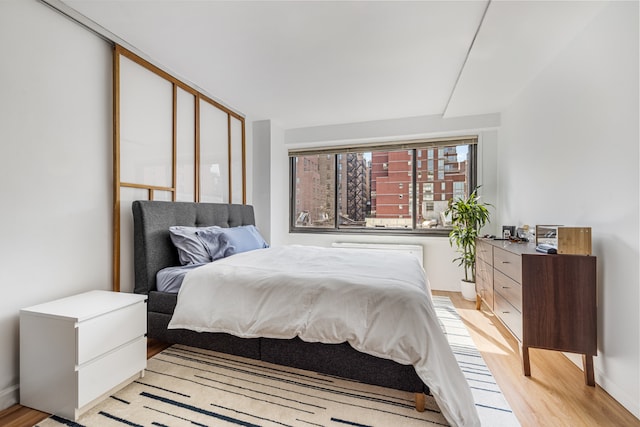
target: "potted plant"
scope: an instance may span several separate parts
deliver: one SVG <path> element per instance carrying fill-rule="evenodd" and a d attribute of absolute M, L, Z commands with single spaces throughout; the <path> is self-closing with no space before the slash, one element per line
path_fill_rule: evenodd
<path fill-rule="evenodd" d="M 456 246 L 456 252 L 460 255 L 452 260 L 454 262 L 459 261 L 458 265 L 464 267 L 465 275 L 461 282 L 461 289 L 463 297 L 468 300 L 476 300 L 475 277 L 476 243 L 476 239 L 479 235 L 480 230 L 489 220 L 490 215 L 487 207 L 492 205 L 480 202 L 480 198 L 477 193 L 479 186 L 466 198 L 453 198 L 449 200 L 447 209 L 444 214 L 451 218 L 451 223 L 453 227 L 449 235 L 449 239 L 451 246 Z"/>

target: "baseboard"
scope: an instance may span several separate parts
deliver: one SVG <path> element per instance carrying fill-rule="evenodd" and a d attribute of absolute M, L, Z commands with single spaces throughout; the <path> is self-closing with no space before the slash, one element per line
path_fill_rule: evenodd
<path fill-rule="evenodd" d="M 568 353 L 564 352 L 563 354 L 581 370 L 584 370 L 583 366 L 582 355 L 573 353 Z"/>
<path fill-rule="evenodd" d="M 640 403 L 629 397 L 626 393 L 622 391 L 611 381 L 609 381 L 602 371 L 598 370 L 596 363 L 597 357 L 594 360 L 594 373 L 596 384 L 637 418 L 640 419 Z M 584 370 L 582 359 L 582 355 L 573 353 L 562 353 L 581 370 Z"/>
<path fill-rule="evenodd" d="M 602 372 L 596 369 L 595 371 L 596 381 L 598 385 L 625 408 L 633 415 L 640 420 L 640 402 L 639 402 L 631 397 L 625 392 L 615 385 L 616 384 L 608 379 Z"/>
<path fill-rule="evenodd" d="M 19 401 L 19 385 L 17 384 L 1 390 L 0 391 L 0 410 L 3 410 L 18 403 Z"/>

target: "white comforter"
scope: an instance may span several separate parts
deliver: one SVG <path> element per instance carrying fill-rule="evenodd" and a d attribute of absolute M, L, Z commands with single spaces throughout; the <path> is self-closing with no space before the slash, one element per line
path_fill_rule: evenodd
<path fill-rule="evenodd" d="M 447 420 L 454 426 L 474 426 L 480 424 L 469 387 L 454 357 L 437 319 L 423 271 L 417 259 L 411 255 L 385 251 L 324 248 L 305 246 L 285 246 L 242 253 L 197 268 L 186 275 L 179 293 L 177 305 L 169 327 L 211 332 L 225 332 L 241 337 L 263 337 L 289 339 L 298 336 L 307 342 L 339 343 L 348 341 L 355 350 L 414 366 L 418 375 L 430 389 Z"/>

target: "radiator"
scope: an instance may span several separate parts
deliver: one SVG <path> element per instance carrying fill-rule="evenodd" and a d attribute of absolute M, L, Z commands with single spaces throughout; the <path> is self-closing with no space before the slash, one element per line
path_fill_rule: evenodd
<path fill-rule="evenodd" d="M 331 247 L 342 248 L 359 248 L 363 249 L 386 250 L 400 251 L 414 255 L 419 261 L 421 266 L 423 266 L 423 247 L 420 245 L 413 245 L 374 243 L 364 243 L 342 242 L 334 242 Z"/>

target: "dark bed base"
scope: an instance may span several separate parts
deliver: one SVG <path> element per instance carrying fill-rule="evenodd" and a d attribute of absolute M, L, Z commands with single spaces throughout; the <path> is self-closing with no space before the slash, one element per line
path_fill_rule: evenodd
<path fill-rule="evenodd" d="M 179 264 L 177 252 L 170 239 L 168 230 L 171 225 L 200 226 L 217 225 L 223 227 L 255 224 L 253 207 L 248 205 L 147 201 L 137 201 L 133 203 L 135 271 L 135 293 L 148 294 L 148 337 L 160 340 L 170 344 L 180 344 L 222 352 L 345 378 L 380 386 L 416 393 L 416 409 L 424 411 L 424 393 L 428 393 L 428 389 L 417 375 L 413 367 L 358 352 L 347 343 L 335 344 L 308 343 L 297 338 L 285 340 L 263 338 L 251 339 L 239 338 L 225 333 L 199 333 L 187 330 L 168 330 L 167 326 L 173 313 L 178 295 L 155 291 L 155 276 L 160 269 Z"/>
<path fill-rule="evenodd" d="M 156 339 L 172 344 L 182 344 L 245 357 L 346 378 L 370 384 L 416 393 L 429 392 L 410 365 L 401 365 L 393 361 L 379 358 L 356 351 L 348 343 L 334 344 L 309 343 L 297 338 L 288 340 L 264 338 L 246 339 L 223 333 L 200 333 L 188 330 L 167 328 L 177 300 L 177 295 L 152 290 L 149 294 L 148 305 L 148 337 Z"/>

